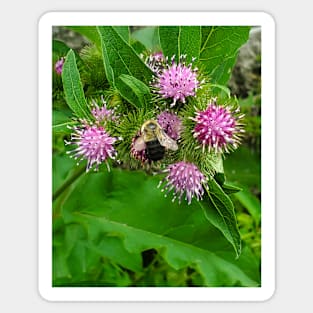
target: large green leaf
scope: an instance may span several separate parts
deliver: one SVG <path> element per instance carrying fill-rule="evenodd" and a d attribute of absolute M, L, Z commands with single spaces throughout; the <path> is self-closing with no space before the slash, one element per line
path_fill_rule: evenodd
<path fill-rule="evenodd" d="M 156 188 L 159 178 L 148 176 L 143 173 L 116 169 L 108 173 L 100 173 L 85 175 L 80 181 L 65 201 L 62 209 L 65 225 L 77 225 L 85 231 L 72 241 L 79 242 L 80 247 L 72 246 L 68 243 L 55 248 L 55 255 L 66 254 L 66 260 L 59 256 L 57 258 L 67 265 L 74 261 L 69 256 L 73 254 L 78 254 L 87 260 L 80 265 L 81 271 L 89 261 L 89 250 L 115 262 L 124 268 L 135 271 L 140 269 L 141 265 L 138 258 L 142 252 L 151 249 L 155 249 L 171 267 L 177 270 L 188 267 L 196 268 L 202 276 L 206 286 L 257 286 L 259 283 L 247 275 L 247 270 L 238 266 L 238 261 L 223 258 L 223 251 L 229 251 L 231 246 L 218 230 L 209 224 L 195 200 L 191 205 L 173 203 Z M 68 274 L 65 265 L 63 273 Z M 60 273 L 59 280 L 64 274 Z M 79 250 L 72 252 L 74 248 Z M 71 275 L 75 275 L 70 269 Z"/>
<path fill-rule="evenodd" d="M 132 76 L 124 74 L 123 74 L 118 77 L 118 78 L 116 82 L 116 86 L 123 98 L 125 99 L 136 107 L 142 107 L 147 106 L 150 100 L 151 96 L 149 87 L 139 80 Z"/>
<path fill-rule="evenodd" d="M 211 82 L 216 84 L 225 85 L 229 79 L 238 54 L 239 48 L 248 40 L 250 27 L 246 26 L 212 26 L 210 27 L 202 27 L 201 30 L 202 37 L 201 41 L 200 60 L 202 69 L 210 76 Z"/>
<path fill-rule="evenodd" d="M 132 41 L 131 43 L 131 47 L 135 50 L 138 55 L 142 54 L 146 51 L 146 47 L 139 41 Z"/>
<path fill-rule="evenodd" d="M 129 43 L 130 41 L 130 34 L 129 27 L 127 26 L 113 26 L 113 29 L 124 39 L 126 43 Z"/>
<path fill-rule="evenodd" d="M 239 230 L 237 224 L 236 217 L 233 204 L 231 200 L 219 185 L 214 179 L 213 179 L 208 182 L 208 196 L 204 202 L 200 204 L 208 220 L 223 233 L 225 237 L 233 246 L 235 250 L 237 257 L 239 257 L 241 250 L 241 242 Z"/>
<path fill-rule="evenodd" d="M 130 46 L 116 30 L 114 27 L 108 26 L 98 26 L 98 31 L 100 36 L 101 44 L 101 49 L 103 57 L 104 65 L 107 78 L 111 85 L 115 86 L 115 82 L 121 74 L 126 74 L 132 76 L 148 85 L 152 77 L 152 72 L 145 64 L 136 53 L 134 49 Z"/>
<path fill-rule="evenodd" d="M 74 112 L 76 116 L 80 118 L 91 119 L 91 114 L 88 108 L 84 93 L 82 84 L 76 62 L 75 54 L 71 49 L 66 56 L 62 71 L 62 79 L 64 92 L 66 101 L 70 109 Z"/>
<path fill-rule="evenodd" d="M 193 57 L 197 59 L 199 58 L 200 51 L 201 37 L 201 26 L 159 26 L 159 32 L 160 42 L 162 49 L 164 55 L 170 58 L 174 55 L 176 56 L 176 62 L 178 59 L 181 55 L 187 55 L 187 61 L 191 61 Z"/>

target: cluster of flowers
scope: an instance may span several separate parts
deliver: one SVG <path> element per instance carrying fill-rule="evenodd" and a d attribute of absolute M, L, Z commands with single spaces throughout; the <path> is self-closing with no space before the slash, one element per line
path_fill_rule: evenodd
<path fill-rule="evenodd" d="M 160 99 L 170 99 L 169 109 L 159 113 L 156 117 L 156 121 L 171 139 L 179 142 L 183 128 L 182 117 L 175 113 L 175 107 L 178 103 L 184 107 L 188 98 L 197 96 L 197 92 L 203 82 L 199 80 L 198 69 L 193 67 L 193 61 L 187 65 L 185 56 L 181 57 L 179 62 L 175 62 L 174 56 L 170 61 L 160 53 L 148 56 L 146 63 L 154 73 L 154 77 L 152 81 L 152 88 Z M 193 137 L 197 142 L 198 148 L 202 148 L 203 153 L 209 152 L 222 153 L 237 148 L 240 141 L 240 135 L 243 131 L 240 120 L 243 116 L 239 114 L 239 109 L 235 109 L 230 106 L 217 104 L 216 99 L 211 99 L 204 110 L 196 110 L 194 116 L 188 118 L 194 121 Z M 81 125 L 72 128 L 73 132 L 71 139 L 67 144 L 72 144 L 77 147 L 68 153 L 79 161 L 87 159 L 87 171 L 94 167 L 97 171 L 99 165 L 109 159 L 115 159 L 117 154 L 113 144 L 122 138 L 111 137 L 104 127 L 108 120 L 115 121 L 119 118 L 112 109 L 108 109 L 103 98 L 101 108 L 94 101 L 92 112 L 95 122 L 91 124 L 83 120 Z M 198 166 L 192 162 L 184 160 L 169 165 L 166 171 L 168 175 L 160 182 L 159 187 L 163 185 L 162 190 L 167 194 L 173 191 L 173 201 L 178 197 L 179 203 L 184 195 L 189 205 L 193 198 L 202 199 L 208 178 L 200 171 Z M 139 129 L 137 134 L 132 140 L 129 153 L 134 158 L 144 163 L 152 161 L 147 158 L 146 150 L 137 151 L 134 146 L 135 141 L 141 135 Z"/>

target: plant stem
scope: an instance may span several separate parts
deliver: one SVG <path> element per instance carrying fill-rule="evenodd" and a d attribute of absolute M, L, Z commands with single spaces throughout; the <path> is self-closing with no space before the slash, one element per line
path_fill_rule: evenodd
<path fill-rule="evenodd" d="M 55 192 L 52 197 L 52 200 L 55 201 L 70 185 L 80 176 L 85 172 L 85 168 L 86 167 L 82 166 L 78 168 L 69 179 L 64 182 Z"/>

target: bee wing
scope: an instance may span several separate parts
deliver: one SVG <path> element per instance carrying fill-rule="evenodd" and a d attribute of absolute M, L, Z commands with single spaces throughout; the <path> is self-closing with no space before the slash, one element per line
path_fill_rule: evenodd
<path fill-rule="evenodd" d="M 174 151 L 176 151 L 178 148 L 177 142 L 169 137 L 161 128 L 156 131 L 156 133 L 157 137 L 161 145 L 165 147 L 166 148 L 170 149 Z"/>
<path fill-rule="evenodd" d="M 140 151 L 144 150 L 146 147 L 146 145 L 143 138 L 142 137 L 138 137 L 135 141 L 134 144 L 134 148 L 135 150 Z"/>

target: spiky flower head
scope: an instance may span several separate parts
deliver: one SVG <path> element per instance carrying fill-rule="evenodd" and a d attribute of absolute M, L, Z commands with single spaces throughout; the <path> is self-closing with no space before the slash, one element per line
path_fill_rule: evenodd
<path fill-rule="evenodd" d="M 171 98 L 173 102 L 170 107 L 174 107 L 177 101 L 184 103 L 186 102 L 186 97 L 191 96 L 195 96 L 200 84 L 197 78 L 197 68 L 193 69 L 192 64 L 186 65 L 185 61 L 185 56 L 180 58 L 180 62 L 176 63 L 173 56 L 171 63 L 167 65 L 164 69 L 157 74 L 155 86 L 158 94 L 160 94 L 162 98 Z"/>
<path fill-rule="evenodd" d="M 160 51 L 161 52 L 156 52 L 146 57 L 145 62 L 150 69 L 156 74 L 157 74 L 164 69 L 165 63 L 164 64 L 165 60 L 163 53 Z"/>
<path fill-rule="evenodd" d="M 180 118 L 174 113 L 169 112 L 167 111 L 163 111 L 157 116 L 157 120 L 159 124 L 163 129 L 168 136 L 174 140 L 179 140 L 182 129 L 182 122 Z"/>
<path fill-rule="evenodd" d="M 202 145 L 203 151 L 207 147 L 209 151 L 213 150 L 216 152 L 229 152 L 229 151 L 237 148 L 240 142 L 240 136 L 244 131 L 240 122 L 240 119 L 245 115 L 238 113 L 240 112 L 239 107 L 235 109 L 229 106 L 219 105 L 216 104 L 216 98 L 211 103 L 210 102 L 205 110 L 196 112 L 196 117 L 192 119 L 196 122 L 193 135 L 198 141 L 200 145 Z"/>
<path fill-rule="evenodd" d="M 91 112 L 97 122 L 102 123 L 104 123 L 109 120 L 114 121 L 115 121 L 119 118 L 118 117 L 115 113 L 115 110 L 113 109 L 109 109 L 107 108 L 107 104 L 102 95 L 101 98 L 101 106 L 99 106 L 97 102 L 93 99 L 91 103 L 92 109 L 91 107 Z"/>
<path fill-rule="evenodd" d="M 168 175 L 160 182 L 159 187 L 165 182 L 165 186 L 162 188 L 162 192 L 166 190 L 166 197 L 173 189 L 173 203 L 177 197 L 180 203 L 183 195 L 185 194 L 185 200 L 190 204 L 194 196 L 198 200 L 202 199 L 204 192 L 203 186 L 207 185 L 207 180 L 204 174 L 202 174 L 196 165 L 192 163 L 182 161 L 168 166 Z"/>
<path fill-rule="evenodd" d="M 141 136 L 141 132 L 138 132 L 136 136 L 132 138 L 131 147 L 131 149 L 130 153 L 132 157 L 144 163 L 148 160 L 145 149 L 139 151 L 134 148 L 135 141 Z"/>
<path fill-rule="evenodd" d="M 57 61 L 56 62 L 54 68 L 55 68 L 55 72 L 59 75 L 63 74 L 62 73 L 63 66 L 65 61 L 65 58 L 63 57 Z"/>
<path fill-rule="evenodd" d="M 107 162 L 108 159 L 115 159 L 117 153 L 113 146 L 113 144 L 119 139 L 110 136 L 102 126 L 94 125 L 89 125 L 86 123 L 81 124 L 83 125 L 72 127 L 73 132 L 71 136 L 71 141 L 64 143 L 78 146 L 73 150 L 66 152 L 75 159 L 78 159 L 78 164 L 85 159 L 87 160 L 87 165 L 86 169 L 87 173 L 95 164 L 95 170 L 98 170 L 99 165 L 104 162 L 106 162 L 109 170 L 109 166 Z"/>

